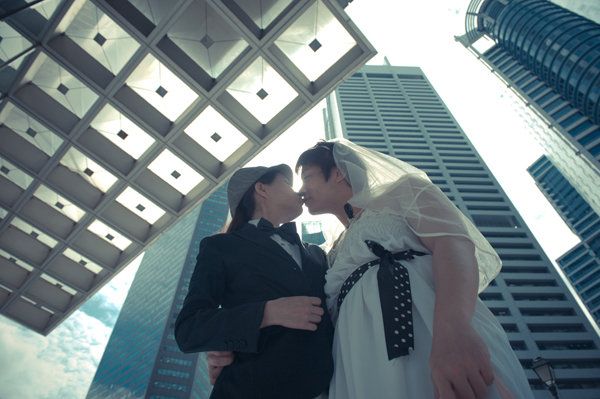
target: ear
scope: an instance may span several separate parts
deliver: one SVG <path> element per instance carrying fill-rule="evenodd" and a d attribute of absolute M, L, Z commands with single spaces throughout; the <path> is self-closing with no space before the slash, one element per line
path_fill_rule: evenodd
<path fill-rule="evenodd" d="M 346 180 L 344 175 L 337 167 L 333 167 L 331 173 L 336 183 L 339 183 Z"/>
<path fill-rule="evenodd" d="M 262 198 L 266 198 L 268 195 L 266 187 L 266 185 L 260 182 L 256 182 L 254 186 L 255 191 L 254 189 L 256 195 Z"/>

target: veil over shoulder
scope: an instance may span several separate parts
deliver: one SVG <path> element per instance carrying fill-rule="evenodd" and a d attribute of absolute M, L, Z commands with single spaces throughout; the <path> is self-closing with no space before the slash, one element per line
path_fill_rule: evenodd
<path fill-rule="evenodd" d="M 479 271 L 479 292 L 483 291 L 499 272 L 501 267 L 501 259 L 489 243 L 473 224 L 427 176 L 425 172 L 405 162 L 378 152 L 357 145 L 345 139 L 333 139 L 333 155 L 335 163 L 352 187 L 353 197 L 348 201 L 353 206 L 365 209 L 391 211 L 404 217 L 410 229 L 419 237 L 450 236 L 462 237 L 471 241 L 475 248 L 475 256 Z"/>

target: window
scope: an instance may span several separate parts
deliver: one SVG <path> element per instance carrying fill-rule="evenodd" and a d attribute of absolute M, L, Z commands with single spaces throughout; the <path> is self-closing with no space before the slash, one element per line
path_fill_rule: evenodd
<path fill-rule="evenodd" d="M 505 282 L 507 286 L 514 287 L 531 287 L 542 286 L 546 287 L 551 286 L 558 286 L 558 283 L 554 280 L 550 280 L 546 279 L 542 280 L 536 280 L 526 279 L 522 280 L 510 279 L 511 280 L 506 279 Z"/>
<path fill-rule="evenodd" d="M 553 101 L 549 104 L 544 107 L 544 110 L 549 113 L 550 113 L 560 105 L 565 104 L 565 101 L 561 98 L 557 98 L 557 99 Z"/>
<path fill-rule="evenodd" d="M 520 226 L 513 216 L 507 215 L 472 215 L 473 220 L 477 227 L 520 227 Z"/>
<path fill-rule="evenodd" d="M 552 97 L 556 95 L 553 91 L 551 91 L 547 93 L 540 98 L 536 100 L 537 103 L 541 105 L 542 105 L 547 101 L 551 99 Z"/>
<path fill-rule="evenodd" d="M 504 254 L 499 254 L 502 261 L 542 261 L 541 257 L 537 254 L 518 254 L 502 253 Z"/>
<path fill-rule="evenodd" d="M 408 75 L 398 74 L 396 75 L 399 79 L 416 80 L 423 80 L 423 76 L 419 75 Z M 369 74 L 366 75 L 369 76 Z"/>
<path fill-rule="evenodd" d="M 488 309 L 496 316 L 510 316 L 511 314 L 510 310 L 507 308 L 499 308 L 493 307 Z"/>
<path fill-rule="evenodd" d="M 187 386 L 179 384 L 166 382 L 162 381 L 154 381 L 153 385 L 156 387 L 165 389 L 186 392 L 187 390 Z"/>
<path fill-rule="evenodd" d="M 566 105 L 558 111 L 556 113 L 552 114 L 552 117 L 557 120 L 568 113 L 572 110 L 573 110 L 573 107 L 567 103 L 565 103 Z"/>
<path fill-rule="evenodd" d="M 510 341 L 511 348 L 516 351 L 525 350 L 527 350 L 527 346 L 525 342 L 523 341 Z"/>
<path fill-rule="evenodd" d="M 586 135 L 578 141 L 583 145 L 584 146 L 600 138 L 600 129 L 592 132 Z M 581 124 L 585 126 L 586 123 Z M 585 121 L 588 123 L 589 125 L 589 121 Z"/>
<path fill-rule="evenodd" d="M 484 301 L 489 300 L 503 300 L 503 297 L 501 293 L 489 293 L 483 292 L 479 294 L 479 298 Z"/>
<path fill-rule="evenodd" d="M 171 364 L 175 364 L 183 366 L 190 366 L 194 363 L 190 360 L 165 356 L 164 356 L 160 359 L 162 363 Z"/>
<path fill-rule="evenodd" d="M 392 77 L 392 75 L 391 74 L 373 73 L 366 73 L 367 77 L 374 78 L 386 78 L 391 79 Z"/>
<path fill-rule="evenodd" d="M 157 372 L 160 375 L 170 376 L 178 378 L 184 378 L 186 379 L 190 377 L 190 373 L 184 371 L 167 369 L 162 368 L 158 368 Z"/>
<path fill-rule="evenodd" d="M 531 98 L 536 99 L 534 98 L 541 94 L 548 89 L 545 85 L 541 85 L 540 87 L 533 91 L 530 95 Z"/>
<path fill-rule="evenodd" d="M 580 350 L 595 349 L 597 348 L 593 341 L 554 341 L 536 341 L 537 346 L 541 350 Z"/>
<path fill-rule="evenodd" d="M 519 332 L 518 326 L 516 324 L 512 323 L 501 323 L 502 326 L 505 331 L 505 332 L 510 333 L 515 332 Z"/>
<path fill-rule="evenodd" d="M 528 324 L 527 326 L 531 332 L 586 332 L 585 327 L 581 324 Z"/>
<path fill-rule="evenodd" d="M 574 123 L 579 120 L 585 118 L 578 112 L 561 122 L 560 123 L 561 126 L 565 128 L 566 128 Z"/>
<path fill-rule="evenodd" d="M 565 301 L 566 299 L 565 295 L 561 293 L 513 293 L 512 296 L 514 300 L 519 301 Z"/>
<path fill-rule="evenodd" d="M 574 309 L 570 308 L 520 308 L 519 310 L 522 316 L 570 316 L 575 315 Z"/>

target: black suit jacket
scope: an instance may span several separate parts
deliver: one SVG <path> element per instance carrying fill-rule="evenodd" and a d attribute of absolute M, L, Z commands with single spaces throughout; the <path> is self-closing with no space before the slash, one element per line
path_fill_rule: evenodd
<path fill-rule="evenodd" d="M 327 389 L 333 370 L 331 350 L 333 327 L 326 309 L 324 290 L 326 263 L 325 255 L 319 247 L 308 244 L 301 246 L 302 264 L 301 270 L 291 256 L 268 236 L 253 225 L 247 224 L 238 231 L 206 237 L 201 243 L 196 266 L 183 307 L 175 323 L 175 337 L 182 352 L 223 351 L 235 351 L 235 362 L 225 368 L 215 383 L 211 398 L 244 398 L 311 399 Z M 315 332 L 275 326 L 260 329 L 266 301 L 289 296 L 313 296 L 321 298 L 325 313 Z"/>

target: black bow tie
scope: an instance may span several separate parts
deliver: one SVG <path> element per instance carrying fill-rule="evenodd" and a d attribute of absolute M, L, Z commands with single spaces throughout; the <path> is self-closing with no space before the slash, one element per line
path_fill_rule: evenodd
<path fill-rule="evenodd" d="M 271 222 L 263 218 L 261 218 L 258 223 L 257 228 L 262 231 L 269 235 L 276 234 L 283 238 L 285 240 L 291 243 L 300 245 L 300 238 L 297 233 L 296 226 L 295 222 L 289 222 L 284 224 L 277 228 L 274 227 Z"/>

